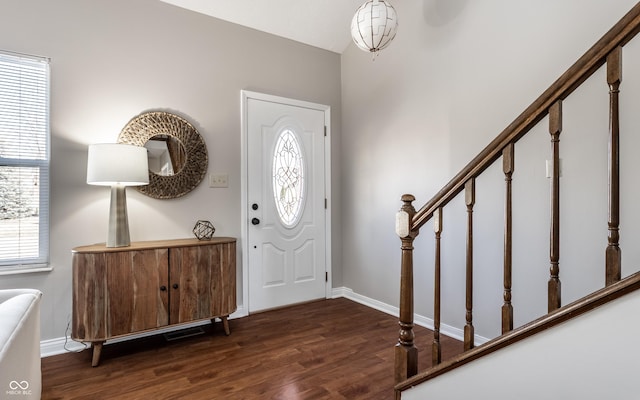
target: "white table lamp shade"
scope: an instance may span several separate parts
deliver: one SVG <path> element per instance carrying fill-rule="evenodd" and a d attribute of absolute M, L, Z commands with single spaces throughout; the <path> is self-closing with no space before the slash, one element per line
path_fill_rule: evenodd
<path fill-rule="evenodd" d="M 89 146 L 88 152 L 87 173 L 87 183 L 94 185 L 113 186 L 111 185 L 132 186 L 137 186 L 149 184 L 148 160 L 146 147 L 124 144 L 95 144 Z"/>
<path fill-rule="evenodd" d="M 87 183 L 93 185 L 111 186 L 111 197 L 109 217 L 109 229 L 106 243 L 106 247 L 121 247 L 130 245 L 130 241 L 126 200 L 126 186 L 137 186 L 149 184 L 148 160 L 146 147 L 123 144 L 96 144 L 88 146 Z"/>

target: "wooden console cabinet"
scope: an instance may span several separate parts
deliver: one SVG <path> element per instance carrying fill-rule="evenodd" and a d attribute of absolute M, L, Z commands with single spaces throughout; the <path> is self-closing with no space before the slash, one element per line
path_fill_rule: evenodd
<path fill-rule="evenodd" d="M 73 298 L 72 339 L 91 343 L 93 348 L 92 366 L 98 366 L 103 342 L 113 338 L 199 320 L 221 318 L 227 335 L 229 334 L 228 316 L 236 310 L 236 238 L 215 237 L 210 240 L 187 239 L 134 242 L 129 247 L 108 248 L 103 244 L 78 247 L 72 250 L 73 276 Z"/>

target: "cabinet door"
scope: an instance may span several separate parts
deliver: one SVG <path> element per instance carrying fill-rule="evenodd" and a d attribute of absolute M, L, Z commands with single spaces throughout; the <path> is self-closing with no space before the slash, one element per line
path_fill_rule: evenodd
<path fill-rule="evenodd" d="M 94 340 L 99 339 L 104 340 L 107 336 L 107 312 L 104 300 L 107 292 L 106 281 L 106 262 L 104 253 L 90 253 L 86 254 L 76 253 L 73 257 L 73 300 L 72 337 L 77 340 Z"/>
<path fill-rule="evenodd" d="M 229 315 L 236 310 L 235 271 L 235 242 L 211 245 L 202 245 L 170 249 L 170 281 L 171 285 L 170 300 L 170 324 Z"/>
<path fill-rule="evenodd" d="M 160 249 L 129 251 L 106 253 L 107 277 L 107 287 L 108 333 L 110 337 L 164 326 L 168 324 L 168 249 Z"/>
<path fill-rule="evenodd" d="M 213 278 L 212 312 L 215 317 L 231 315 L 237 308 L 236 295 L 236 246 L 235 242 L 221 244 L 217 246 L 217 253 L 212 257 L 219 266 Z"/>

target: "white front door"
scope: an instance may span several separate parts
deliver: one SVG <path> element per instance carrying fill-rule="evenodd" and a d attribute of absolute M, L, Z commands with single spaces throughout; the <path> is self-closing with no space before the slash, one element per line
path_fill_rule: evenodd
<path fill-rule="evenodd" d="M 263 95 L 251 96 L 250 92 L 242 92 L 246 134 L 246 190 L 245 207 L 246 257 L 248 280 L 248 311 L 253 312 L 326 297 L 327 285 L 326 216 L 325 125 L 328 119 L 328 107 Z"/>

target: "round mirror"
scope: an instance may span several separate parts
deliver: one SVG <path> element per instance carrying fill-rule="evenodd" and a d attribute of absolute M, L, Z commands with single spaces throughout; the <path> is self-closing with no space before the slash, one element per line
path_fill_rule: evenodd
<path fill-rule="evenodd" d="M 154 198 L 163 199 L 180 197 L 194 189 L 202 180 L 206 173 L 208 162 L 206 146 L 201 136 L 193 126 L 186 120 L 174 114 L 163 112 L 147 112 L 133 118 L 123 129 L 118 138 L 118 142 L 147 147 L 149 160 L 149 184 L 145 186 L 136 186 L 137 191 Z"/>
<path fill-rule="evenodd" d="M 169 135 L 156 135 L 150 138 L 143 146 L 147 149 L 149 170 L 157 175 L 166 176 L 171 176 L 179 173 L 182 169 L 186 161 L 186 156 L 184 146 L 175 138 Z"/>

